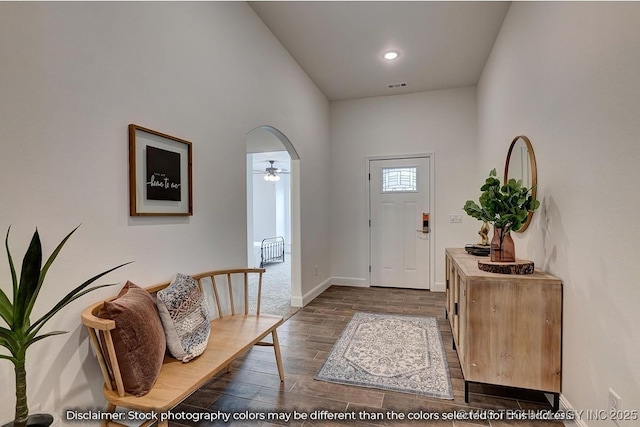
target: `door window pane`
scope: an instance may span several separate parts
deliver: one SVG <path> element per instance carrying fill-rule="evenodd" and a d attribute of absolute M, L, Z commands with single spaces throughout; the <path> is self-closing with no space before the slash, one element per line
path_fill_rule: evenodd
<path fill-rule="evenodd" d="M 382 193 L 391 192 L 417 192 L 417 167 L 394 167 L 392 168 L 382 168 Z"/>

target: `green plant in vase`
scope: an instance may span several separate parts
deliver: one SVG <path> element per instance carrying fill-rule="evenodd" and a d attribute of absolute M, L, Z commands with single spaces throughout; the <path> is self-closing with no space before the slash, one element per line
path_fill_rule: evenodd
<path fill-rule="evenodd" d="M 12 292 L 11 300 L 0 287 L 0 317 L 8 327 L 0 327 L 0 345 L 8 350 L 10 354 L 0 354 L 0 359 L 7 359 L 14 364 L 16 403 L 14 421 L 4 426 L 25 427 L 33 416 L 30 416 L 27 401 L 26 371 L 25 366 L 27 350 L 35 343 L 45 338 L 66 333 L 62 331 L 56 331 L 41 333 L 42 327 L 57 313 L 69 304 L 84 295 L 99 288 L 114 285 L 107 284 L 86 288 L 91 284 L 103 276 L 129 263 L 122 264 L 101 273 L 89 279 L 75 288 L 61 299 L 41 317 L 32 323 L 30 316 L 42 287 L 47 273 L 63 246 L 77 229 L 77 226 L 57 246 L 46 262 L 42 266 L 42 247 L 37 229 L 22 260 L 21 275 L 17 276 L 8 242 L 10 228 L 6 235 L 5 244 L 12 280 Z"/>
<path fill-rule="evenodd" d="M 494 235 L 491 245 L 491 261 L 510 262 L 515 261 L 515 251 L 513 247 L 513 241 L 510 236 L 510 231 L 516 231 L 526 222 L 528 213 L 536 210 L 540 205 L 531 192 L 532 188 L 523 187 L 521 180 L 509 179 L 503 186 L 497 176 L 495 167 L 480 189 L 482 193 L 479 198 L 479 205 L 471 200 L 467 200 L 463 208 L 466 213 L 476 219 L 492 224 L 494 228 Z"/>

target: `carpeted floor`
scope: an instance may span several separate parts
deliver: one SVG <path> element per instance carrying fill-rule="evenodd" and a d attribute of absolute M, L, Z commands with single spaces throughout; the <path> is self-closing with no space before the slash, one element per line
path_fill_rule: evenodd
<path fill-rule="evenodd" d="M 314 379 L 330 382 L 389 390 L 447 399 L 454 399 L 448 366 L 437 319 L 433 317 L 356 312 Z"/>
<path fill-rule="evenodd" d="M 266 271 L 263 276 L 263 282 L 261 302 L 261 313 L 278 315 L 283 316 L 286 320 L 300 309 L 291 307 L 290 302 L 291 294 L 290 290 L 291 284 L 291 276 L 290 253 L 285 258 L 285 262 L 274 263 L 265 265 Z M 249 307 L 251 311 L 255 310 L 257 297 L 257 287 L 251 287 L 249 294 Z"/>

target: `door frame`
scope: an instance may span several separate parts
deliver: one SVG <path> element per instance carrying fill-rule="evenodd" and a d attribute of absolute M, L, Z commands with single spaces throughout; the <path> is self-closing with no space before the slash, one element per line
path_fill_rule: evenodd
<path fill-rule="evenodd" d="M 290 256 L 291 264 L 291 289 L 290 302 L 292 307 L 303 307 L 301 261 L 301 206 L 300 201 L 301 197 L 300 170 L 300 157 L 293 144 L 286 135 L 276 128 L 269 125 L 261 125 L 251 130 L 245 134 L 245 149 L 246 147 L 246 135 L 256 130 L 261 129 L 267 131 L 277 138 L 288 153 L 291 159 L 290 168 L 290 192 L 291 252 Z M 249 259 L 252 249 L 253 242 L 248 242 L 249 222 L 248 199 L 246 207 L 247 224 L 247 236 L 245 236 L 247 241 L 247 259 Z M 249 172 L 253 168 L 247 163 L 245 174 L 247 181 L 249 178 Z M 245 192 L 247 198 L 248 196 L 248 184 L 245 182 Z"/>
<path fill-rule="evenodd" d="M 366 216 L 368 220 L 366 226 L 368 270 L 367 274 L 368 280 L 368 285 L 370 288 L 372 275 L 371 271 L 372 259 L 371 236 L 371 229 L 370 225 L 371 219 L 371 198 L 370 194 L 371 188 L 370 169 L 371 161 L 408 159 L 419 158 L 427 158 L 429 166 L 429 204 L 430 214 L 429 253 L 429 290 L 432 290 L 435 283 L 435 221 L 436 217 L 435 212 L 435 153 L 429 153 L 403 154 L 371 156 L 366 157 L 366 171 L 365 175 L 366 185 Z"/>

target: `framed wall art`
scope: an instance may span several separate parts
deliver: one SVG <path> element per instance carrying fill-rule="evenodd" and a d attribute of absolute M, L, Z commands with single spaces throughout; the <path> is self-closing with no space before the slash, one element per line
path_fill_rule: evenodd
<path fill-rule="evenodd" d="M 192 144 L 187 141 L 130 123 L 129 128 L 129 160 L 130 216 L 189 216 L 193 214 L 192 191 Z"/>

